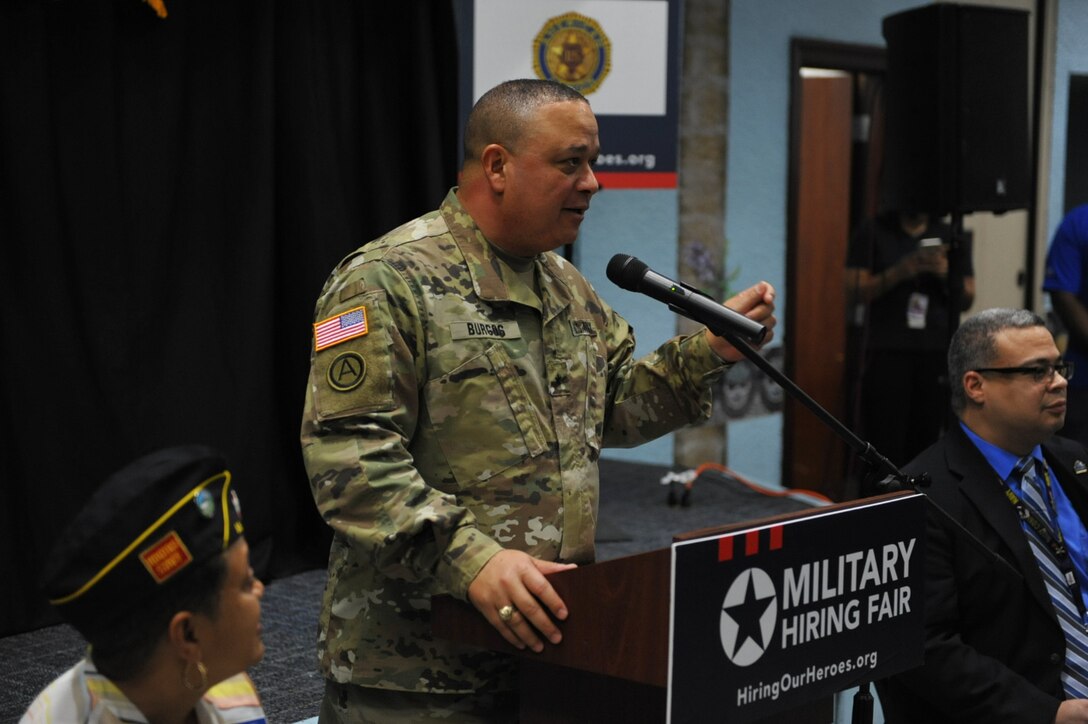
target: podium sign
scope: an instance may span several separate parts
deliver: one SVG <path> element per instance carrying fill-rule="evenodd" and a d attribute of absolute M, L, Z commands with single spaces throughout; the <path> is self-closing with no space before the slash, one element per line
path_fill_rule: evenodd
<path fill-rule="evenodd" d="M 803 517 L 674 543 L 672 547 L 670 638 L 667 702 L 668 722 L 749 721 L 794 708 L 817 698 L 920 665 L 923 660 L 923 592 L 925 545 L 925 496 L 916 494 L 809 513 Z"/>

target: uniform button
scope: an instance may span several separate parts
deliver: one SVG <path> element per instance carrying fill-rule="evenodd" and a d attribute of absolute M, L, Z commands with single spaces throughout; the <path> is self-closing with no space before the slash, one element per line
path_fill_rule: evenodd
<path fill-rule="evenodd" d="M 1053 664 L 1060 664 L 1062 661 L 1062 656 L 1057 653 L 1052 653 L 1049 658 Z"/>

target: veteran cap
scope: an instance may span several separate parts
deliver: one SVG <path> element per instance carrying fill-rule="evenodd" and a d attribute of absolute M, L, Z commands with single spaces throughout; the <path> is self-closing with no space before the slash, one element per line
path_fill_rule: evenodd
<path fill-rule="evenodd" d="M 42 577 L 43 590 L 58 612 L 80 632 L 102 628 L 143 606 L 170 587 L 183 583 L 187 573 L 224 552 L 243 531 L 237 495 L 230 489 L 231 475 L 221 454 L 205 446 L 184 446 L 159 450 L 133 462 L 106 480 L 59 538 L 48 559 Z"/>

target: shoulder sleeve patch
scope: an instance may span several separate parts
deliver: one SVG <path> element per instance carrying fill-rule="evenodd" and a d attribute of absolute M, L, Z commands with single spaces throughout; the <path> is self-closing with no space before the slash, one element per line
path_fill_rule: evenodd
<path fill-rule="evenodd" d="M 316 335 L 310 379 L 315 414 L 318 419 L 332 419 L 350 415 L 391 409 L 393 405 L 394 373 L 393 342 L 389 328 L 391 324 L 384 291 L 374 290 L 363 295 L 355 307 L 327 319 L 326 323 L 350 317 L 343 326 L 350 329 L 343 337 L 330 342 L 318 343 Z M 338 323 L 332 325 L 335 334 Z"/>

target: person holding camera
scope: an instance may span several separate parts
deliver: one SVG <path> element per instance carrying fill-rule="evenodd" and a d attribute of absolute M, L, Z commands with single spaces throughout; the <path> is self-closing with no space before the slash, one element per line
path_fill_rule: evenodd
<path fill-rule="evenodd" d="M 950 259 L 952 228 L 922 211 L 889 211 L 863 223 L 850 240 L 845 276 L 848 307 L 857 310 L 853 321 L 861 331 L 857 346 L 861 361 L 859 403 L 861 436 L 896 465 L 903 465 L 937 439 L 948 416 L 949 398 L 945 361 L 950 335 L 949 313 L 952 296 L 950 262 L 956 262 L 963 285 L 957 290 L 961 311 L 970 307 L 974 298 L 975 284 L 969 235 L 958 248 L 958 259 Z M 863 487 L 862 494 L 876 492 Z"/>

